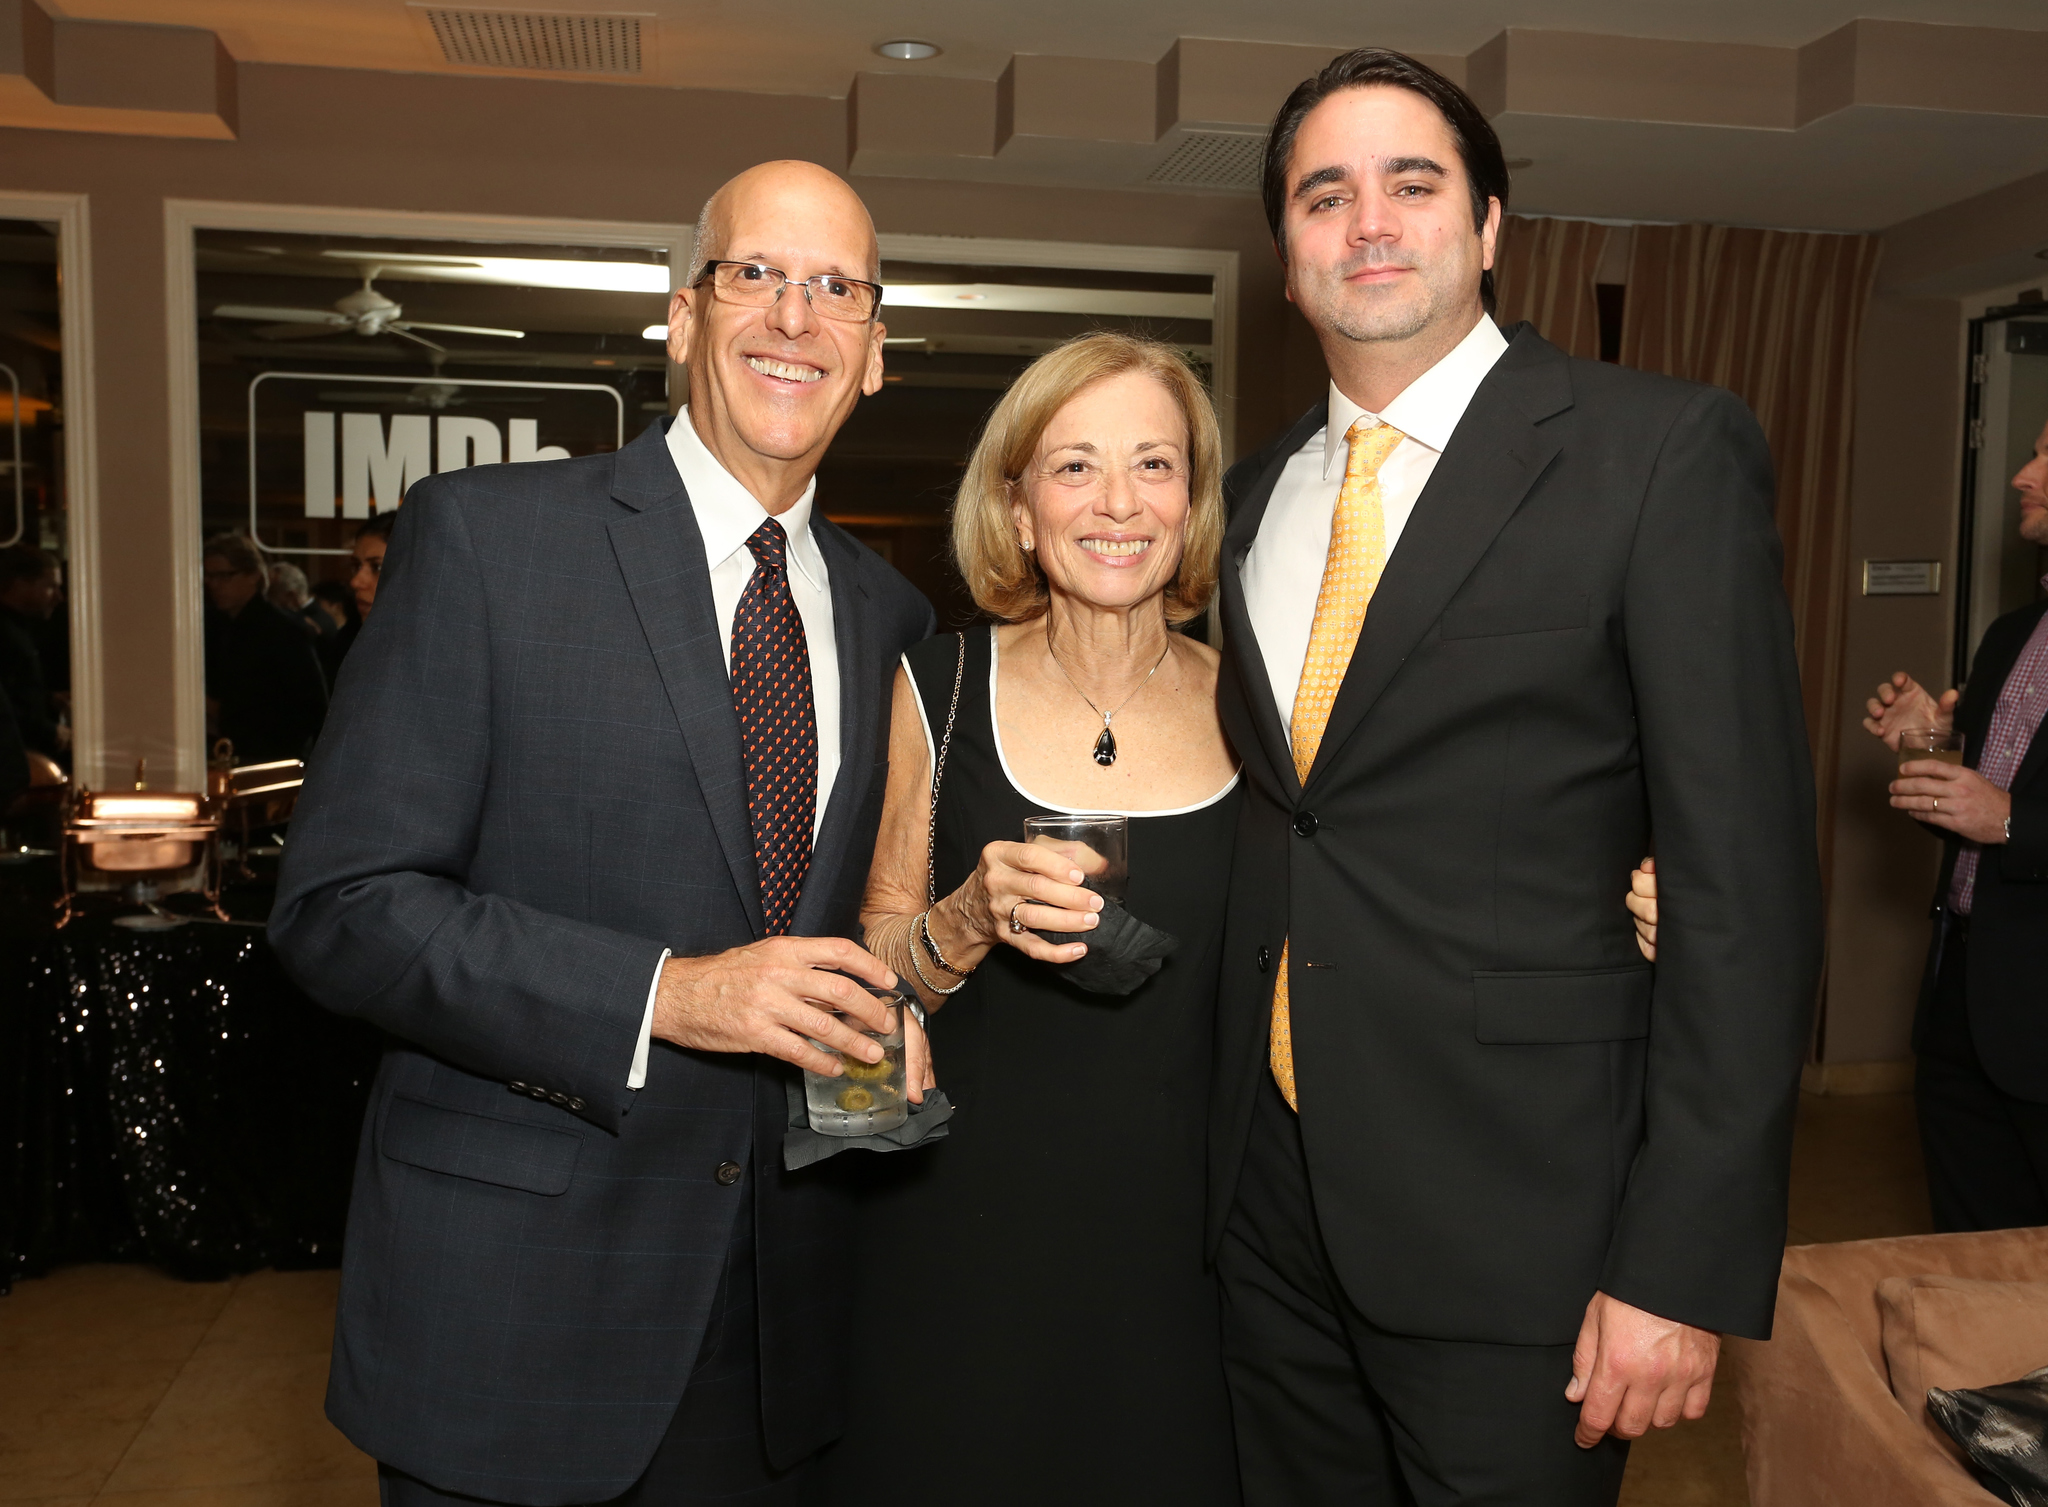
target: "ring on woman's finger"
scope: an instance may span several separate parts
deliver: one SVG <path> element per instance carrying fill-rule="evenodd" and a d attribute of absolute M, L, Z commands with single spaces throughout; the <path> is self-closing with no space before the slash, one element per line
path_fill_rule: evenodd
<path fill-rule="evenodd" d="M 1939 798 L 1932 798 L 1931 810 L 1934 812 L 1938 812 L 1939 808 Z"/>
<path fill-rule="evenodd" d="M 1022 934 L 1030 930 L 1018 919 L 1018 912 L 1026 901 L 1020 900 L 1011 907 L 1008 920 L 1010 931 L 1014 934 Z"/>

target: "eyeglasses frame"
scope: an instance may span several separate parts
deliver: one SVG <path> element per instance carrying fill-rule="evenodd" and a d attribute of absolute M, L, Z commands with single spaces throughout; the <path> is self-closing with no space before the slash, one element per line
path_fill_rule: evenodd
<path fill-rule="evenodd" d="M 827 280 L 851 283 L 873 289 L 875 296 L 874 308 L 864 320 L 837 320 L 842 323 L 858 322 L 872 325 L 880 316 L 885 292 L 882 284 L 835 274 L 818 274 L 799 281 L 782 269 L 760 262 L 720 259 L 704 263 L 692 287 L 701 287 L 712 281 L 718 268 L 724 266 L 746 267 L 774 273 L 784 280 L 769 305 L 739 306 L 772 308 L 786 289 L 793 286 L 802 287 L 808 306 L 822 318 L 836 318 L 816 308 L 813 285 Z"/>

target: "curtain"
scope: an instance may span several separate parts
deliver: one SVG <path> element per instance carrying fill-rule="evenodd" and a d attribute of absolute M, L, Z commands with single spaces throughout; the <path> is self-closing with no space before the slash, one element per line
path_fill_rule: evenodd
<path fill-rule="evenodd" d="M 1857 338 L 1875 279 L 1878 237 L 1697 225 L 1643 226 L 1635 228 L 1621 335 L 1620 364 L 1726 387 L 1742 397 L 1760 420 L 1774 458 L 1778 491 L 1775 515 L 1785 548 L 1785 572 L 1819 795 L 1820 844 L 1825 874 L 1830 860 L 1846 602 L 1848 498 Z"/>
<path fill-rule="evenodd" d="M 1600 354 L 1599 323 L 1594 281 L 1607 245 L 1610 227 L 1586 221 L 1504 216 L 1495 255 L 1496 321 L 1503 326 L 1527 319 L 1540 334 L 1571 356 L 1597 360 Z"/>

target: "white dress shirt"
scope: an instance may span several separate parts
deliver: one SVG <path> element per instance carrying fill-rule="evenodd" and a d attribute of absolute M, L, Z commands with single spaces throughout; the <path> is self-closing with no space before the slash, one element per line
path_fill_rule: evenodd
<path fill-rule="evenodd" d="M 705 551 L 720 642 L 729 676 L 733 619 L 740 598 L 757 565 L 746 542 L 770 514 L 710 452 L 696 432 L 686 407 L 677 415 L 667 434 L 667 449 L 687 491 Z M 827 565 L 810 529 L 816 479 L 811 480 L 797 502 L 777 518 L 788 538 L 789 587 L 805 631 L 810 662 L 817 737 L 817 782 L 813 828 L 814 841 L 822 822 L 840 761 L 839 687 L 834 616 Z M 639 1041 L 627 1085 L 636 1090 L 644 1085 L 655 1002 L 666 951 L 650 985 Z"/>
<path fill-rule="evenodd" d="M 1378 470 L 1387 554 L 1390 563 L 1415 503 L 1482 380 L 1508 346 L 1495 324 L 1484 314 L 1469 335 L 1375 415 L 1363 409 L 1330 383 L 1327 424 L 1289 458 L 1270 498 L 1256 538 L 1240 567 L 1248 614 L 1263 657 L 1282 725 L 1291 740 L 1292 711 L 1306 656 L 1348 454 L 1346 434 L 1359 418 L 1392 426 L 1404 435 Z"/>

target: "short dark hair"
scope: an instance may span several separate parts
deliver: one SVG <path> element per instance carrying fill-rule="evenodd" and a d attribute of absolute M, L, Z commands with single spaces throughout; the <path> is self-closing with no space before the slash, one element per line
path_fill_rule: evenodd
<path fill-rule="evenodd" d="M 202 557 L 220 557 L 235 572 L 256 574 L 264 578 L 267 584 L 268 574 L 259 549 L 247 535 L 233 531 L 224 531 L 209 538 L 203 543 Z"/>
<path fill-rule="evenodd" d="M 369 537 L 376 537 L 389 541 L 396 522 L 396 510 L 378 512 L 359 525 L 353 537 L 357 540 Z"/>
<path fill-rule="evenodd" d="M 1338 56 L 1314 76 L 1296 87 L 1281 107 L 1267 136 L 1261 171 L 1261 187 L 1265 211 L 1276 246 L 1285 255 L 1284 213 L 1288 197 L 1287 175 L 1293 146 L 1302 121 L 1328 97 L 1347 89 L 1383 86 L 1403 88 L 1430 101 L 1441 113 L 1453 137 L 1470 186 L 1475 229 L 1483 229 L 1490 199 L 1498 199 L 1505 214 L 1511 184 L 1499 138 L 1476 104 L 1462 88 L 1433 69 L 1405 54 L 1383 48 L 1362 48 Z M 1491 270 L 1481 276 L 1481 297 L 1489 314 L 1496 307 Z"/>
<path fill-rule="evenodd" d="M 20 581 L 42 579 L 55 569 L 55 561 L 48 553 L 33 545 L 18 543 L 0 549 L 0 587 L 10 586 Z"/>

